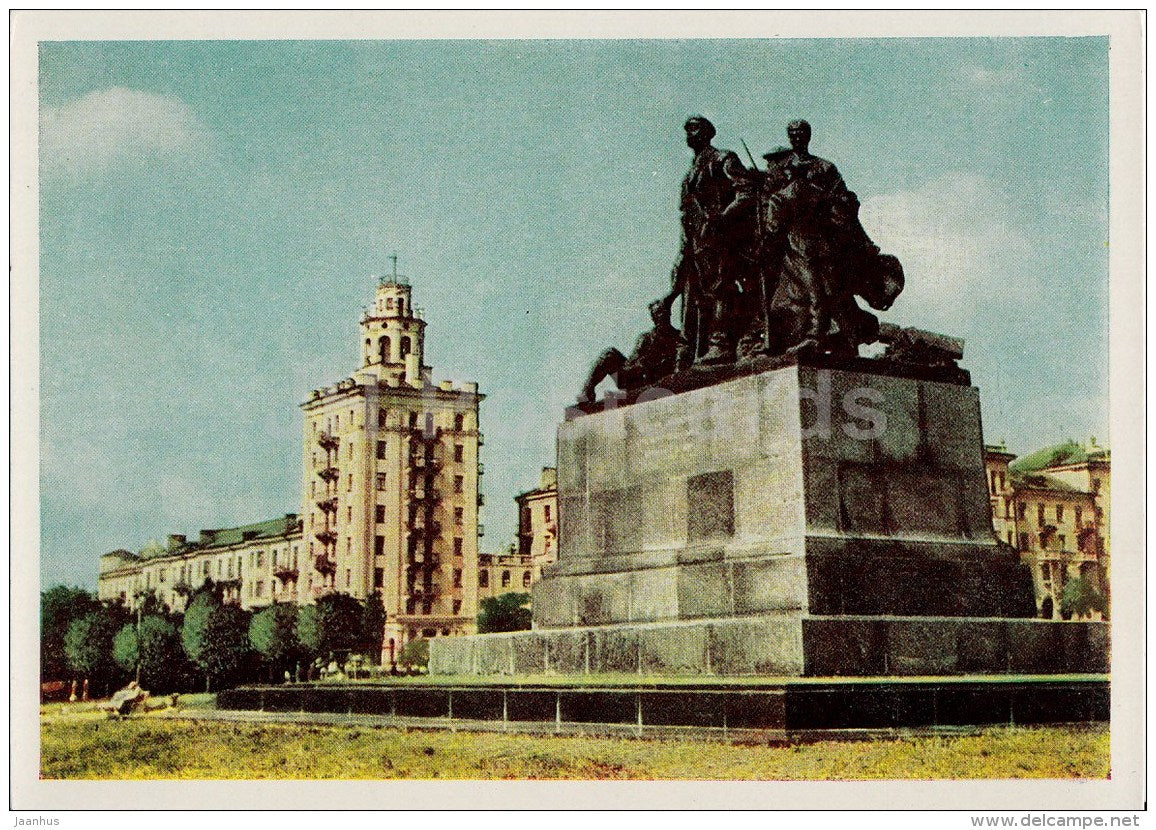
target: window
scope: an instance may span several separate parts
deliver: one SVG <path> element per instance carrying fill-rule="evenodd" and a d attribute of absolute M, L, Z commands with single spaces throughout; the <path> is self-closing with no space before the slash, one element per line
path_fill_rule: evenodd
<path fill-rule="evenodd" d="M 352 523 L 352 506 L 347 506 L 347 523 Z"/>
<path fill-rule="evenodd" d="M 1101 480 L 1098 478 L 1093 478 L 1091 481 L 1091 490 L 1093 494 L 1098 494 L 1101 486 Z"/>
<path fill-rule="evenodd" d="M 386 473 L 377 473 L 376 478 L 376 487 L 378 491 L 384 491 L 386 488 Z"/>
<path fill-rule="evenodd" d="M 375 522 L 379 523 L 383 523 L 385 520 L 385 505 L 375 505 Z"/>
<path fill-rule="evenodd" d="M 166 582 L 167 576 L 167 569 L 161 569 L 159 573 L 159 577 L 158 582 L 162 584 Z"/>
<path fill-rule="evenodd" d="M 335 428 L 339 430 L 340 430 L 340 416 L 336 414 L 335 419 Z"/>
<path fill-rule="evenodd" d="M 378 411 L 378 428 L 382 429 L 386 428 L 387 424 L 387 412 L 384 408 Z"/>
<path fill-rule="evenodd" d="M 397 303 L 398 315 L 404 315 L 405 303 L 404 298 L 398 298 Z"/>
<path fill-rule="evenodd" d="M 511 576 L 510 571 L 506 570 L 502 572 L 501 579 L 501 587 L 505 588 L 510 586 L 511 580 Z"/>
<path fill-rule="evenodd" d="M 382 588 L 384 584 L 384 568 L 374 568 L 374 588 Z"/>
<path fill-rule="evenodd" d="M 1082 521 L 1082 506 L 1078 505 L 1074 507 L 1074 518 L 1075 524 L 1079 527 Z"/>
<path fill-rule="evenodd" d="M 460 413 L 454 415 L 454 428 L 457 432 L 463 430 L 464 426 L 464 415 Z"/>
<path fill-rule="evenodd" d="M 464 509 L 460 507 L 454 508 L 454 518 L 455 524 L 459 526 L 463 524 L 464 516 Z"/>
<path fill-rule="evenodd" d="M 455 537 L 453 541 L 453 552 L 455 556 L 463 556 L 463 539 L 460 537 Z"/>
<path fill-rule="evenodd" d="M 1027 549 L 1029 546 L 1029 538 L 1027 533 L 1019 533 L 1020 549 Z"/>
<path fill-rule="evenodd" d="M 1025 503 L 1019 503 L 1017 507 L 1018 507 L 1018 517 L 1022 520 L 1026 518 L 1027 504 Z"/>
<path fill-rule="evenodd" d="M 479 587 L 484 588 L 489 588 L 489 574 L 488 570 L 479 570 Z"/>
<path fill-rule="evenodd" d="M 1066 537 L 1062 534 L 1058 534 L 1057 537 L 1059 550 L 1063 551 L 1066 546 Z"/>
<path fill-rule="evenodd" d="M 1056 519 L 1058 523 L 1063 521 L 1064 505 L 1060 504 L 1056 506 Z"/>
<path fill-rule="evenodd" d="M 453 587 L 458 588 L 462 587 L 462 573 L 461 569 L 455 569 L 453 573 Z"/>
<path fill-rule="evenodd" d="M 390 360 L 390 338 L 387 336 L 383 336 L 379 338 L 379 361 L 382 363 L 388 363 Z"/>
<path fill-rule="evenodd" d="M 546 523 L 551 522 L 551 506 L 548 504 L 544 506 L 544 519 Z"/>
<path fill-rule="evenodd" d="M 204 578 L 208 578 L 210 574 L 211 567 L 211 563 L 208 561 L 203 562 L 202 575 Z"/>
<path fill-rule="evenodd" d="M 989 476 L 990 481 L 989 485 L 990 493 L 995 494 L 997 490 L 996 485 L 996 475 L 995 471 L 990 471 Z"/>
<path fill-rule="evenodd" d="M 1009 530 L 1007 533 L 1007 542 L 1009 546 L 1014 546 L 1014 536 L 1013 532 Z"/>
<path fill-rule="evenodd" d="M 523 573 L 523 578 L 522 582 L 524 588 L 529 588 L 531 584 L 531 572 L 527 571 Z"/>
<path fill-rule="evenodd" d="M 346 569 L 345 580 L 345 585 L 348 589 L 351 585 L 351 569 Z"/>
<path fill-rule="evenodd" d="M 453 611 L 452 613 L 456 615 L 460 613 L 462 604 L 462 600 L 453 600 Z"/>
<path fill-rule="evenodd" d="M 418 412 L 410 412 L 408 418 L 410 429 L 417 427 Z"/>
<path fill-rule="evenodd" d="M 263 596 L 264 586 L 263 581 L 257 581 L 254 586 L 254 594 L 257 598 Z"/>
<path fill-rule="evenodd" d="M 464 461 L 464 446 L 460 444 L 456 444 L 454 448 L 454 461 L 459 463 Z"/>
<path fill-rule="evenodd" d="M 261 568 L 264 564 L 264 560 L 263 551 L 258 551 L 256 554 L 256 567 Z"/>
<path fill-rule="evenodd" d="M 464 480 L 463 476 L 458 475 L 454 477 L 454 492 L 458 494 L 463 493 L 464 489 Z"/>
<path fill-rule="evenodd" d="M 1045 505 L 1042 503 L 1038 505 L 1037 514 L 1038 526 L 1043 527 L 1046 521 L 1045 516 Z"/>
<path fill-rule="evenodd" d="M 432 613 L 433 601 L 432 599 L 424 599 L 422 605 L 422 614 L 428 615 Z M 425 633 L 429 636 L 432 636 L 436 634 L 436 630 L 427 629 Z"/>
<path fill-rule="evenodd" d="M 1001 489 L 1006 489 L 1006 479 L 1005 475 L 1002 471 L 999 475 L 999 484 Z"/>
<path fill-rule="evenodd" d="M 400 341 L 400 358 L 403 360 L 410 354 L 412 346 L 411 339 L 409 336 L 403 336 Z"/>
<path fill-rule="evenodd" d="M 384 536 L 378 535 L 375 538 L 375 555 L 380 556 L 384 555 L 384 544 L 385 540 Z"/>
<path fill-rule="evenodd" d="M 383 461 L 386 457 L 386 442 L 380 440 L 376 442 L 376 458 Z"/>

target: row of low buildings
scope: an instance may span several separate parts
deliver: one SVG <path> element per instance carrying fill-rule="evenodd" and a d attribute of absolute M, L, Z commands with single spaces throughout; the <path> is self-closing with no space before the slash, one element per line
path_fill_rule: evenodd
<path fill-rule="evenodd" d="M 254 609 L 278 602 L 309 603 L 329 593 L 343 592 L 361 599 L 378 593 L 387 612 L 383 657 L 415 638 L 455 635 L 474 632 L 480 599 L 508 592 L 526 592 L 558 554 L 557 470 L 544 468 L 538 486 L 517 496 L 518 530 L 517 543 L 501 553 L 479 552 L 483 436 L 479 429 L 480 394 L 476 384 L 433 383 L 425 357 L 425 323 L 413 305 L 410 285 L 396 276 L 379 280 L 373 306 L 359 319 L 359 367 L 351 376 L 313 392 L 302 406 L 304 418 L 300 511 L 242 527 L 201 531 L 194 540 L 176 534 L 138 554 L 119 549 L 100 557 L 99 597 L 135 606 L 149 592 L 179 611 L 193 591 L 209 579 L 222 588 L 226 600 Z M 1071 442 L 1018 459 L 1001 446 L 985 448 L 995 533 L 1032 565 L 1040 613 L 1057 616 L 1065 582 L 1077 576 L 1089 578 L 1106 594 L 1108 567 L 1109 454 L 1105 449 Z"/>

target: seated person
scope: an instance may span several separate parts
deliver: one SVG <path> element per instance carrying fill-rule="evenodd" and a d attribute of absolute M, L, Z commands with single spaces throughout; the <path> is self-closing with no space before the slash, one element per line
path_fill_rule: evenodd
<path fill-rule="evenodd" d="M 647 386 L 672 373 L 675 368 L 677 352 L 681 342 L 680 332 L 670 324 L 670 303 L 665 300 L 657 300 L 648 305 L 655 327 L 639 337 L 632 355 L 628 358 L 615 348 L 608 349 L 598 358 L 578 398 L 579 404 L 594 401 L 596 385 L 607 377 L 612 377 L 619 389 L 625 391 Z"/>

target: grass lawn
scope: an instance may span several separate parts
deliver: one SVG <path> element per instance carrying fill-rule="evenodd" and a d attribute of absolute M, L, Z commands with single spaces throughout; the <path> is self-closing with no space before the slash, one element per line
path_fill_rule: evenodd
<path fill-rule="evenodd" d="M 692 741 L 666 741 L 405 730 L 382 727 L 344 727 L 192 721 L 147 714 L 117 721 L 97 712 L 45 707 L 41 715 L 41 775 L 47 779 L 562 779 L 801 780 L 1001 778 L 1107 778 L 1109 771 L 1109 733 L 1106 725 L 1029 728 L 994 728 L 977 735 L 863 741 L 829 741 L 788 746 L 738 745 Z"/>

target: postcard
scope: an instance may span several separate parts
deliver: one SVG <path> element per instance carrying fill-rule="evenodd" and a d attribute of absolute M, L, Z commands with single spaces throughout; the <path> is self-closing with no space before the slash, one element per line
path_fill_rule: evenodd
<path fill-rule="evenodd" d="M 12 14 L 12 806 L 27 820 L 61 809 L 233 809 L 398 808 L 420 790 L 425 807 L 708 807 L 1106 811 L 1144 806 L 1143 485 L 1142 15 L 1138 13 L 268 13 L 20 12 Z"/>

